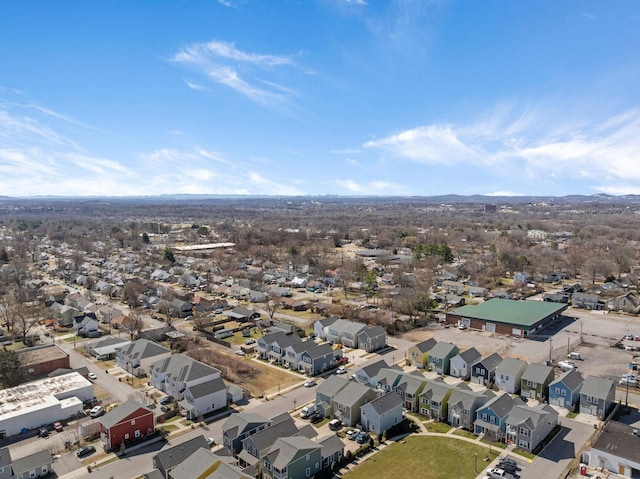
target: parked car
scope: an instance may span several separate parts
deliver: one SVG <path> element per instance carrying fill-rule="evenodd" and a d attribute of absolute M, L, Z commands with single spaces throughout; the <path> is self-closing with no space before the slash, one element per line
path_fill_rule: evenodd
<path fill-rule="evenodd" d="M 39 436 L 43 438 L 45 438 L 49 437 L 49 431 L 45 428 L 43 428 L 39 430 Z"/>
<path fill-rule="evenodd" d="M 347 356 L 343 356 L 339 358 L 337 358 L 339 359 L 335 362 L 339 365 L 348 363 L 349 360 Z"/>
<path fill-rule="evenodd" d="M 164 413 L 166 413 L 170 411 L 172 409 L 168 406 L 166 405 L 162 405 L 164 406 L 161 406 L 161 411 Z"/>
<path fill-rule="evenodd" d="M 330 421 L 328 425 L 331 430 L 335 430 L 339 429 L 342 425 L 341 421 L 337 419 L 334 419 Z"/>
<path fill-rule="evenodd" d="M 311 423 L 314 424 L 321 422 L 324 418 L 323 417 L 320 413 L 316 412 L 312 414 L 311 414 L 308 418 Z"/>
<path fill-rule="evenodd" d="M 357 435 L 355 441 L 359 444 L 364 444 L 370 441 L 370 436 L 369 434 L 365 432 L 361 432 L 361 433 Z"/>
<path fill-rule="evenodd" d="M 92 454 L 96 452 L 96 448 L 93 446 L 86 446 L 78 449 L 76 453 L 77 457 L 84 457 Z"/>
<path fill-rule="evenodd" d="M 626 386 L 637 387 L 638 385 L 638 380 L 635 376 L 631 375 L 624 375 L 619 381 L 619 385 Z"/>
<path fill-rule="evenodd" d="M 561 361 L 559 362 L 558 363 L 558 367 L 562 370 L 566 372 L 566 371 L 570 371 L 578 368 L 577 367 L 576 365 L 570 361 Z"/>
<path fill-rule="evenodd" d="M 339 366 L 336 371 L 336 374 L 345 374 L 347 371 L 347 369 L 343 366 Z"/>
<path fill-rule="evenodd" d="M 317 385 L 316 381 L 313 379 L 309 379 L 304 382 L 304 387 L 313 387 Z"/>
<path fill-rule="evenodd" d="M 493 479 L 514 479 L 514 476 L 503 469 L 499 468 L 495 468 L 493 469 L 489 469 L 486 471 L 489 477 Z"/>
<path fill-rule="evenodd" d="M 244 351 L 240 350 L 236 350 L 235 353 L 235 354 L 240 356 L 244 356 L 246 355 Z"/>
<path fill-rule="evenodd" d="M 211 446 L 215 445 L 215 440 L 211 437 L 207 437 L 206 440 L 207 444 L 211 447 Z"/>
<path fill-rule="evenodd" d="M 347 439 L 351 440 L 355 440 L 356 438 L 362 431 L 358 429 L 350 429 L 346 434 Z"/>
<path fill-rule="evenodd" d="M 91 418 L 96 418 L 104 414 L 105 410 L 103 406 L 95 406 L 90 410 L 89 414 Z"/>
<path fill-rule="evenodd" d="M 174 398 L 171 396 L 165 396 L 158 402 L 162 405 L 166 405 L 171 403 L 174 402 Z"/>
<path fill-rule="evenodd" d="M 249 345 L 257 343 L 256 342 L 256 340 L 252 338 L 245 340 L 244 343 L 245 345 Z"/>
<path fill-rule="evenodd" d="M 88 374 L 88 379 L 92 380 L 92 381 L 97 379 L 97 375 L 95 373 L 91 372 L 89 373 Z"/>
<path fill-rule="evenodd" d="M 53 426 L 56 431 L 59 432 L 63 431 L 63 427 L 61 423 L 59 422 L 54 422 Z"/>
<path fill-rule="evenodd" d="M 508 458 L 504 458 L 499 461 L 497 468 L 505 470 L 504 471 L 513 475 L 515 475 L 520 469 L 517 464 L 517 463 L 514 459 Z"/>
<path fill-rule="evenodd" d="M 626 340 L 634 340 L 634 335 L 633 335 L 629 333 L 624 336 L 625 341 Z"/>

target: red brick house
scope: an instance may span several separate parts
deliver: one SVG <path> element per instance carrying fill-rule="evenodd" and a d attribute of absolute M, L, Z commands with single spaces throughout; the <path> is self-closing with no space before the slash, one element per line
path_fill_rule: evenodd
<path fill-rule="evenodd" d="M 133 400 L 129 400 L 104 415 L 100 420 L 102 426 L 101 437 L 105 450 L 111 450 L 120 446 L 121 443 L 125 443 L 138 440 L 155 432 L 155 417 L 153 411 L 145 406 Z"/>

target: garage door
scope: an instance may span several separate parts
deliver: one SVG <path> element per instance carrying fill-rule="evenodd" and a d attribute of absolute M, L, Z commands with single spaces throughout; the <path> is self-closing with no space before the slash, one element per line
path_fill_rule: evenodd
<path fill-rule="evenodd" d="M 563 407 L 563 399 L 559 397 L 549 398 L 549 404 L 552 405 L 556 406 Z"/>
<path fill-rule="evenodd" d="M 494 323 L 486 323 L 485 326 L 485 331 L 493 333 L 496 331 L 496 324 Z"/>

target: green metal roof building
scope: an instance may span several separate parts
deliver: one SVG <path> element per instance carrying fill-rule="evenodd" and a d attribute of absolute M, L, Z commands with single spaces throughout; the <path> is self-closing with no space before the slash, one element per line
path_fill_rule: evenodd
<path fill-rule="evenodd" d="M 447 313 L 446 322 L 450 324 L 463 325 L 469 328 L 523 337 L 535 333 L 559 318 L 568 305 L 549 302 L 493 299 L 477 305 L 466 305 Z"/>

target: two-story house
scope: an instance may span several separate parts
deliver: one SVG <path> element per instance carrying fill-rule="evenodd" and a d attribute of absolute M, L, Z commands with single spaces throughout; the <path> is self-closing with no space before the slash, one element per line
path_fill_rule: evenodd
<path fill-rule="evenodd" d="M 113 409 L 100 418 L 101 428 L 101 437 L 103 444 L 105 450 L 109 451 L 114 449 L 122 444 L 138 440 L 155 432 L 155 417 L 153 411 L 145 406 L 133 400 L 129 400 Z"/>
<path fill-rule="evenodd" d="M 459 351 L 457 346 L 451 343 L 444 342 L 440 342 L 428 351 L 428 364 L 431 370 L 439 374 L 448 375 L 450 370 L 450 359 L 459 353 Z"/>
<path fill-rule="evenodd" d="M 282 360 L 282 364 L 287 368 L 294 371 L 299 371 L 299 364 L 301 363 L 303 354 L 307 351 L 316 347 L 317 345 L 314 341 L 308 340 L 306 341 L 298 341 L 291 344 L 285 348 L 285 354 Z"/>
<path fill-rule="evenodd" d="M 262 469 L 263 477 L 273 479 L 302 479 L 312 477 L 321 472 L 323 466 L 322 449 L 321 445 L 304 437 L 284 437 L 278 439 L 265 455 L 262 464 Z"/>
<path fill-rule="evenodd" d="M 557 425 L 558 421 L 558 413 L 550 406 L 546 404 L 540 404 L 534 407 L 522 405 L 517 405 L 513 407 L 508 416 L 506 422 L 506 441 L 527 452 L 533 452 Z"/>
<path fill-rule="evenodd" d="M 302 353 L 301 359 L 298 363 L 298 370 L 303 373 L 309 376 L 314 376 L 335 367 L 337 358 L 342 357 L 342 352 L 339 350 L 333 350 L 330 344 L 324 343 L 307 350 Z"/>
<path fill-rule="evenodd" d="M 404 406 L 408 411 L 417 412 L 418 408 L 418 397 L 429 381 L 418 371 L 412 371 L 414 372 L 402 374 L 395 383 L 394 387 L 396 394 L 402 398 Z"/>
<path fill-rule="evenodd" d="M 358 333 L 357 338 L 358 347 L 368 352 L 372 352 L 384 348 L 387 344 L 387 338 L 385 329 L 379 325 L 374 327 L 367 327 Z"/>
<path fill-rule="evenodd" d="M 477 409 L 483 405 L 496 395 L 491 390 L 479 391 L 474 391 L 468 388 L 468 386 L 461 384 L 454 390 L 449 399 L 448 406 L 448 422 L 454 427 L 460 427 L 471 431 L 473 430 Z"/>
<path fill-rule="evenodd" d="M 361 406 L 361 423 L 364 430 L 378 434 L 383 432 L 400 423 L 403 419 L 403 401 L 401 397 L 394 393 L 390 392 L 371 401 Z"/>
<path fill-rule="evenodd" d="M 562 407 L 573 411 L 575 407 L 578 403 L 580 398 L 580 391 L 584 381 L 577 369 L 573 369 L 564 373 L 549 384 L 549 404 Z"/>
<path fill-rule="evenodd" d="M 442 380 L 438 378 L 427 383 L 418 397 L 419 409 L 420 414 L 436 421 L 442 422 L 446 420 L 448 416 L 448 406 L 449 398 L 456 389 L 456 387 L 446 383 Z"/>
<path fill-rule="evenodd" d="M 492 354 L 473 363 L 471 367 L 471 382 L 491 387 L 495 382 L 495 375 L 496 369 L 503 359 L 498 353 L 492 353 Z"/>
<path fill-rule="evenodd" d="M 472 365 L 481 359 L 481 354 L 473 347 L 463 352 L 460 352 L 450 359 L 450 376 L 457 377 L 467 381 L 470 378 L 471 374 Z"/>
<path fill-rule="evenodd" d="M 504 358 L 496 368 L 495 375 L 495 385 L 501 390 L 511 394 L 516 394 L 520 392 L 521 380 L 523 374 L 527 367 L 527 363 L 525 361 L 515 358 Z"/>
<path fill-rule="evenodd" d="M 314 333 L 316 337 L 323 340 L 327 340 L 328 332 L 330 326 L 338 320 L 338 318 L 334 316 L 328 316 L 330 317 L 323 318 L 315 322 L 313 326 L 314 328 Z"/>
<path fill-rule="evenodd" d="M 152 363 L 156 361 L 167 357 L 171 355 L 171 350 L 153 341 L 141 338 L 122 347 L 116 348 L 116 355 L 117 365 L 126 371 L 138 377 L 144 376 L 149 374 L 149 368 Z"/>
<path fill-rule="evenodd" d="M 285 337 L 286 333 L 283 331 L 277 331 L 272 333 L 267 334 L 259 338 L 256 343 L 256 352 L 258 357 L 265 360 L 268 359 L 268 355 L 271 350 L 271 346 L 277 339 Z"/>
<path fill-rule="evenodd" d="M 333 405 L 335 396 L 349 383 L 349 381 L 338 376 L 333 375 L 328 377 L 325 381 L 318 385 L 316 389 L 316 407 L 319 413 L 325 417 L 329 417 L 333 416 L 334 410 Z"/>
<path fill-rule="evenodd" d="M 333 400 L 333 414 L 335 418 L 340 420 L 345 426 L 354 426 L 360 423 L 360 407 L 371 401 L 377 397 L 376 391 L 369 387 L 353 381 L 348 381 L 347 385 L 340 390 L 335 396 Z"/>
<path fill-rule="evenodd" d="M 280 336 L 276 338 L 271 342 L 270 349 L 267 353 L 267 357 L 269 361 L 275 364 L 282 364 L 285 359 L 286 355 L 287 348 L 293 344 L 299 343 L 303 342 L 300 337 L 294 334 L 290 335 Z"/>
<path fill-rule="evenodd" d="M 242 441 L 251 435 L 270 427 L 274 421 L 259 414 L 247 412 L 240 412 L 242 413 L 233 414 L 226 420 L 222 427 L 223 446 L 235 457 L 242 449 Z M 276 423 L 282 419 L 277 417 Z"/>
<path fill-rule="evenodd" d="M 521 391 L 520 396 L 528 398 L 535 399 L 542 402 L 548 399 L 548 387 L 555 377 L 553 367 L 539 364 L 533 363 L 528 365 L 521 378 Z"/>
<path fill-rule="evenodd" d="M 474 423 L 474 433 L 477 435 L 482 435 L 491 441 L 501 441 L 505 438 L 506 422 L 509 413 L 514 406 L 524 404 L 520 399 L 514 399 L 506 392 L 491 399 L 476 410 L 476 419 Z"/>
<path fill-rule="evenodd" d="M 429 352 L 438 342 L 434 338 L 430 338 L 412 346 L 408 349 L 407 354 L 407 362 L 418 369 L 426 369 L 428 366 L 428 362 Z"/>
<path fill-rule="evenodd" d="M 604 419 L 614 404 L 615 400 L 615 384 L 613 380 L 594 376 L 588 376 L 584 381 L 580 393 L 580 401 L 579 412 L 592 415 L 602 419 Z"/>
<path fill-rule="evenodd" d="M 376 378 L 380 370 L 384 368 L 388 368 L 389 366 L 384 359 L 380 359 L 361 368 L 355 372 L 355 379 L 359 382 L 363 384 L 367 384 L 372 387 L 377 387 L 377 382 Z"/>

